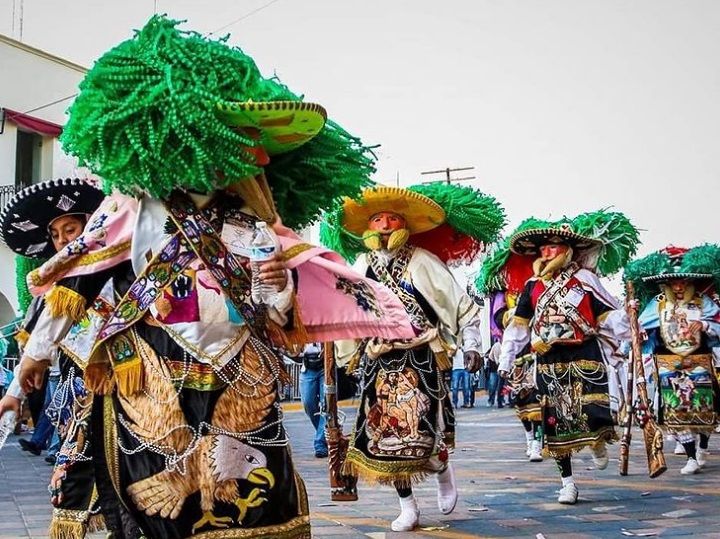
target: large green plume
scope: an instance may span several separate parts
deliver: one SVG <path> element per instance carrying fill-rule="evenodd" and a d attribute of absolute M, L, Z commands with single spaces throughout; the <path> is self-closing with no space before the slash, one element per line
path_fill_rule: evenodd
<path fill-rule="evenodd" d="M 70 117 L 61 138 L 65 151 L 78 157 L 81 163 L 103 178 L 105 190 L 117 189 L 130 195 L 145 192 L 156 198 L 166 198 L 173 189 L 180 188 L 207 193 L 261 172 L 247 148 L 255 146 L 256 141 L 222 122 L 217 114 L 217 103 L 229 102 L 283 100 L 298 101 L 302 99 L 274 78 L 264 78 L 252 59 L 238 48 L 227 45 L 227 39 L 210 40 L 197 33 L 177 30 L 179 22 L 155 15 L 132 39 L 123 42 L 104 54 L 87 74 L 80 86 L 80 93 L 69 111 Z M 295 227 L 309 223 L 338 196 L 355 194 L 368 183 L 376 160 L 370 149 L 330 120 L 325 127 L 313 141 L 281 156 L 275 156 L 266 173 L 285 224 Z"/>
<path fill-rule="evenodd" d="M 408 189 L 419 193 L 431 199 L 443 208 L 446 214 L 446 222 L 456 230 L 484 243 L 490 243 L 496 240 L 500 231 L 504 227 L 506 220 L 505 211 L 496 199 L 473 188 L 444 182 L 435 182 L 410 186 Z"/>
<path fill-rule="evenodd" d="M 572 230 L 581 235 L 601 240 L 602 244 L 599 255 L 597 267 L 597 273 L 604 276 L 611 275 L 622 269 L 631 257 L 637 252 L 637 248 L 640 242 L 638 230 L 623 213 L 615 212 L 610 212 L 606 210 L 600 210 L 579 215 L 571 221 Z"/>

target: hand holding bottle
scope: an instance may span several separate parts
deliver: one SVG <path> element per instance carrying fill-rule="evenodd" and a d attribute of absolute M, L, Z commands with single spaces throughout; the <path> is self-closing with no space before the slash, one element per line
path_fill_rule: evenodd
<path fill-rule="evenodd" d="M 263 303 L 267 305 L 272 305 L 276 302 L 278 291 L 284 289 L 287 284 L 287 270 L 285 262 L 278 257 L 279 245 L 264 221 L 257 221 L 256 228 L 250 247 L 250 257 L 252 272 L 252 298 L 255 303 Z"/>

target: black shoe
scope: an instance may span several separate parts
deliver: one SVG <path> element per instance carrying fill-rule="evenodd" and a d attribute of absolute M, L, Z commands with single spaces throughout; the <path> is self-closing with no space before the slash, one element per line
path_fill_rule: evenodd
<path fill-rule="evenodd" d="M 500 403 L 497 406 L 498 409 L 500 409 L 504 408 L 504 404 Z"/>
<path fill-rule="evenodd" d="M 318 458 L 327 458 L 328 456 L 328 452 L 325 450 L 321 450 L 319 451 L 315 451 L 315 457 Z"/>
<path fill-rule="evenodd" d="M 36 456 L 40 455 L 42 450 L 36 446 L 33 442 L 25 439 L 19 439 L 19 443 L 23 451 L 27 451 L 31 453 Z"/>
<path fill-rule="evenodd" d="M 54 466 L 56 464 L 57 458 L 55 455 L 47 455 L 44 460 L 49 464 Z"/>

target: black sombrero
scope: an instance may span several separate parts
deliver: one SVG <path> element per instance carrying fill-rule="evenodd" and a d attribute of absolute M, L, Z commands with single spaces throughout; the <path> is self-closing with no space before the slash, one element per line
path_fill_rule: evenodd
<path fill-rule="evenodd" d="M 581 250 L 600 247 L 603 242 L 600 240 L 574 232 L 570 223 L 563 223 L 556 226 L 526 229 L 516 233 L 510 239 L 510 250 L 515 253 L 521 255 L 537 255 L 541 246 L 551 244 L 568 244 L 575 250 Z"/>
<path fill-rule="evenodd" d="M 49 237 L 48 228 L 52 221 L 64 215 L 75 214 L 91 214 L 97 209 L 104 197 L 103 192 L 85 180 L 74 178 L 66 178 L 47 181 L 32 185 L 18 192 L 5 206 L 0 214 L 0 240 L 16 253 L 27 257 L 38 258 L 47 258 L 53 255 L 55 251 Z"/>

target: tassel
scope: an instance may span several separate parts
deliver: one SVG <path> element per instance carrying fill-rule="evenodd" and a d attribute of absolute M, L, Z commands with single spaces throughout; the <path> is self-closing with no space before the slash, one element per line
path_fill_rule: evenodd
<path fill-rule="evenodd" d="M 114 373 L 119 393 L 124 396 L 129 396 L 138 393 L 145 387 L 144 382 L 144 372 L 141 358 L 137 357 L 127 361 L 114 365 Z"/>
<path fill-rule="evenodd" d="M 30 335 L 25 328 L 21 328 L 15 335 L 15 339 L 19 347 L 24 348 L 28 341 L 30 337 Z"/>
<path fill-rule="evenodd" d="M 439 352 L 434 352 L 438 368 L 441 371 L 445 371 L 452 370 L 452 363 L 449 358 L 447 353 L 444 351 Z"/>
<path fill-rule="evenodd" d="M 53 518 L 53 519 L 48 530 L 48 535 L 50 539 L 77 539 L 86 537 L 87 527 L 84 522 L 64 520 Z"/>
<path fill-rule="evenodd" d="M 67 316 L 76 322 L 80 321 L 86 314 L 86 300 L 82 295 L 73 290 L 62 286 L 56 285 L 45 295 L 45 302 L 50 314 L 55 318 Z"/>
<path fill-rule="evenodd" d="M 94 514 L 90 517 L 88 525 L 88 532 L 91 533 L 98 532 L 106 530 L 106 524 L 103 515 L 100 513 Z"/>
<path fill-rule="evenodd" d="M 104 395 L 108 394 L 113 390 L 115 383 L 114 379 L 107 363 L 92 363 L 87 366 L 84 372 L 84 384 L 87 389 L 99 395 Z"/>

